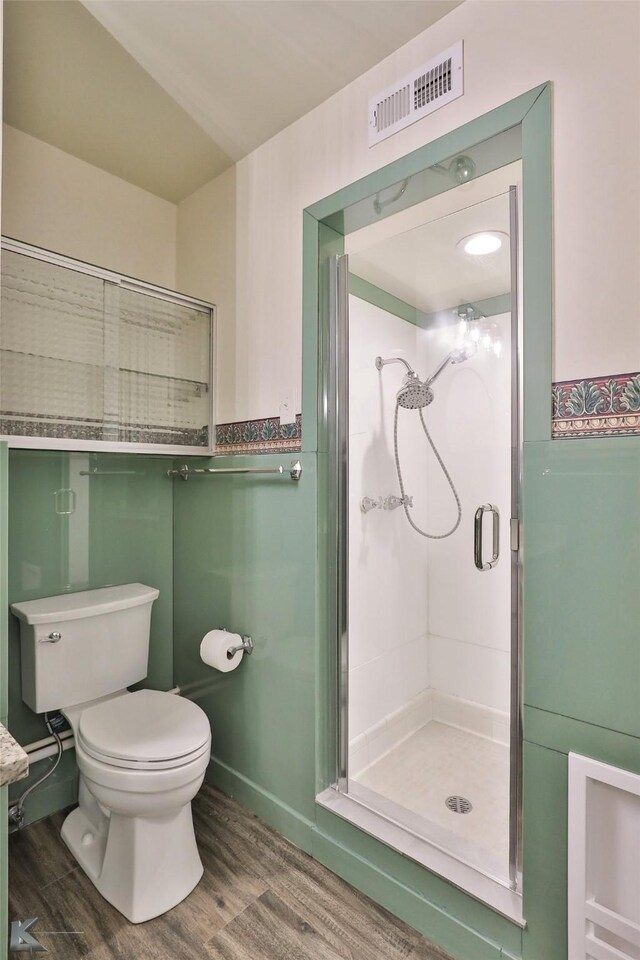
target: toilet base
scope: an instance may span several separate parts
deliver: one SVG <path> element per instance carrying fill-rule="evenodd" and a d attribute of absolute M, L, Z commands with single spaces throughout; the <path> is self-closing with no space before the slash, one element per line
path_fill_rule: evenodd
<path fill-rule="evenodd" d="M 61 836 L 77 861 L 103 897 L 133 923 L 140 923 L 162 914 L 176 906 L 195 888 L 204 871 L 196 845 L 190 802 L 173 812 L 153 817 L 133 817 L 111 812 L 109 817 L 105 816 L 95 802 L 74 809 L 64 821 Z"/>

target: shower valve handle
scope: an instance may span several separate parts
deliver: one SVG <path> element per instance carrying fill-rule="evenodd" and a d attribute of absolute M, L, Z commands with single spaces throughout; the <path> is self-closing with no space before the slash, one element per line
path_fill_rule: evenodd
<path fill-rule="evenodd" d="M 382 498 L 374 499 L 370 497 L 364 497 L 361 501 L 360 505 L 362 513 L 367 513 L 375 509 L 382 509 L 383 505 Z"/>
<path fill-rule="evenodd" d="M 384 501 L 384 510 L 394 510 L 401 506 L 412 507 L 413 505 L 413 497 L 408 496 L 400 497 L 393 495 L 388 495 Z"/>

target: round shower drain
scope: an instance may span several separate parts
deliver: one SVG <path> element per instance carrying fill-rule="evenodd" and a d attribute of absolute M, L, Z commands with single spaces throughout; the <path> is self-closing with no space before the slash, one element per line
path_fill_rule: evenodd
<path fill-rule="evenodd" d="M 471 812 L 473 808 L 471 802 L 466 798 L 459 796 L 451 796 L 446 799 L 445 803 L 448 809 L 457 814 L 466 814 Z"/>

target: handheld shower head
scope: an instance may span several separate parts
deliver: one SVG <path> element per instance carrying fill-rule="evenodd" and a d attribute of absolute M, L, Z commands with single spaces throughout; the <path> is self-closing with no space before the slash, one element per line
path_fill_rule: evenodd
<path fill-rule="evenodd" d="M 454 364 L 462 363 L 475 354 L 476 350 L 475 344 L 470 344 L 457 348 L 455 348 L 446 355 L 432 374 L 427 378 L 426 383 L 428 387 L 435 382 L 435 381 L 445 369 L 449 363 Z"/>
<path fill-rule="evenodd" d="M 462 346 L 451 351 L 448 358 L 452 364 L 456 364 L 461 363 L 471 358 L 477 352 L 477 345 L 473 342 L 469 342 Z"/>
<path fill-rule="evenodd" d="M 434 398 L 433 392 L 427 383 L 423 382 L 414 374 L 408 374 L 404 378 L 402 388 L 398 391 L 396 399 L 399 405 L 407 409 L 422 409 L 431 403 Z"/>

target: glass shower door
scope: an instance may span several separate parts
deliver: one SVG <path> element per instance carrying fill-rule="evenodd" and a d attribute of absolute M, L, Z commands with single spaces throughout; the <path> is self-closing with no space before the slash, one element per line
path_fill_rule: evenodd
<path fill-rule="evenodd" d="M 342 667 L 343 710 L 341 787 L 351 798 L 439 850 L 510 887 L 516 887 L 519 759 L 518 566 L 517 534 L 519 462 L 515 236 L 515 191 L 507 191 L 434 220 L 401 227 L 388 218 L 385 234 L 361 231 L 348 238 L 349 256 L 341 263 L 344 291 L 342 338 L 348 361 L 343 383 L 349 413 L 343 413 L 344 547 L 343 575 L 345 598 Z"/>

